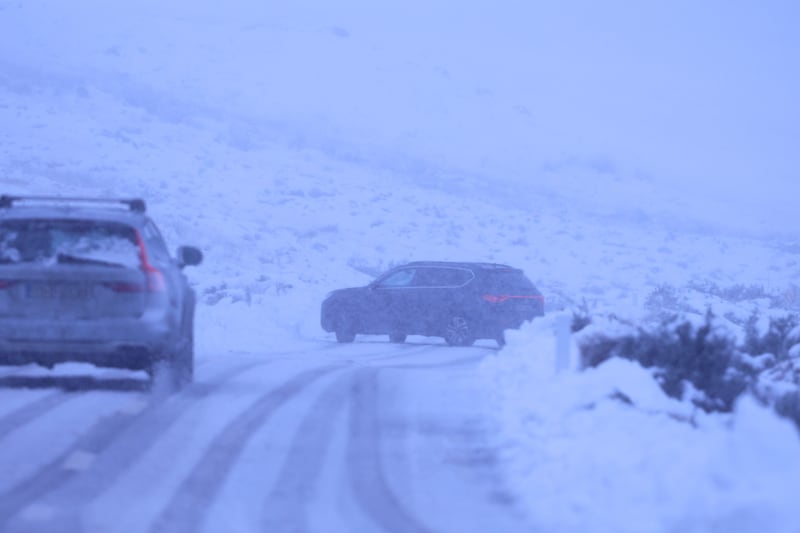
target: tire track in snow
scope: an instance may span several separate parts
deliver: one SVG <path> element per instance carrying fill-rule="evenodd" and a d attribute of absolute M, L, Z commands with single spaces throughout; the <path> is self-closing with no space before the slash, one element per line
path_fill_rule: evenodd
<path fill-rule="evenodd" d="M 440 368 L 447 368 L 456 366 L 460 366 L 477 363 L 485 358 L 485 355 L 475 355 L 438 363 L 433 363 L 427 364 L 423 363 L 415 364 L 416 363 L 400 364 L 386 365 L 382 367 L 383 369 L 402 370 L 426 370 Z"/>
<path fill-rule="evenodd" d="M 216 496 L 222 488 L 227 477 L 250 439 L 272 416 L 287 401 L 300 393 L 315 381 L 328 374 L 348 367 L 354 363 L 369 363 L 395 357 L 413 355 L 435 350 L 435 346 L 425 346 L 400 348 L 401 353 L 386 355 L 386 351 L 352 354 L 342 353 L 342 361 L 306 372 L 265 394 L 225 427 L 211 444 L 193 471 L 184 478 L 172 499 L 162 510 L 150 527 L 150 531 L 193 532 L 201 530 Z M 293 454 L 279 475 L 284 485 L 301 485 L 305 487 L 313 485 L 316 472 L 302 463 L 308 461 L 308 457 L 301 458 Z M 315 441 L 325 445 L 330 433 L 315 429 L 319 424 L 328 427 L 327 420 L 315 414 L 320 407 L 315 405 L 310 418 L 303 422 L 302 435 L 313 431 Z M 331 402 L 337 394 L 346 397 L 346 391 L 341 385 L 333 387 L 323 394 L 326 401 Z M 319 350 L 342 348 L 341 344 L 334 343 Z M 287 524 L 278 521 L 278 531 L 287 531 Z M 296 513 L 283 513 L 285 517 L 296 520 Z M 298 434 L 298 441 L 304 437 Z M 270 515 L 266 513 L 265 522 Z"/>
<path fill-rule="evenodd" d="M 146 381 L 133 378 L 104 377 L 104 374 L 83 376 L 65 375 L 60 374 L 27 376 L 21 370 L 13 374 L 0 377 L 0 388 L 6 388 L 14 390 L 60 389 L 60 392 L 54 392 L 37 398 L 11 411 L 0 417 L 0 438 L 10 434 L 15 430 L 50 412 L 65 403 L 82 397 L 86 394 L 95 391 L 126 392 L 135 392 L 146 391 L 149 387 Z M 205 360 L 197 363 L 198 367 L 205 365 Z"/>
<path fill-rule="evenodd" d="M 163 509 L 149 529 L 153 533 L 168 531 L 172 533 L 186 532 L 191 533 L 200 531 L 217 494 L 221 489 L 226 478 L 252 436 L 288 401 L 299 394 L 316 381 L 333 372 L 346 367 L 342 364 L 334 364 L 304 372 L 261 396 L 243 412 L 227 425 L 213 441 L 196 466 L 184 479 L 171 500 Z M 282 525 L 275 531 L 288 531 Z"/>
<path fill-rule="evenodd" d="M 381 436 L 381 425 L 378 412 L 379 398 L 377 380 L 380 368 L 366 368 L 357 372 L 350 404 L 350 422 L 347 454 L 351 485 L 357 501 L 371 519 L 385 531 L 407 533 L 435 533 L 406 509 L 392 490 L 384 474 L 382 463 Z"/>
<path fill-rule="evenodd" d="M 345 407 L 352 379 L 352 372 L 339 379 L 320 395 L 298 428 L 292 440 L 289 453 L 279 472 L 277 479 L 264 504 L 259 531 L 279 531 L 287 533 L 301 533 L 309 530 L 307 520 L 309 499 L 313 494 L 321 473 L 337 422 L 336 415 Z"/>
<path fill-rule="evenodd" d="M 417 354 L 431 351 L 435 346 L 400 348 L 401 353 L 387 356 L 385 351 L 356 354 L 341 354 L 344 360 L 300 375 L 264 395 L 224 428 L 208 449 L 193 471 L 185 478 L 171 500 L 162 510 L 151 526 L 149 531 L 192 532 L 200 531 L 215 497 L 222 488 L 226 478 L 248 441 L 280 407 L 318 379 L 332 372 L 348 367 L 354 362 L 373 362 L 388 358 Z M 342 344 L 334 343 L 319 350 L 342 348 Z M 289 470 L 295 470 L 295 462 Z M 279 531 L 286 530 L 282 526 Z M 314 423 L 320 422 L 315 418 Z"/>
<path fill-rule="evenodd" d="M 62 508 L 76 513 L 85 503 L 94 499 L 157 442 L 158 438 L 201 398 L 211 395 L 235 377 L 257 366 L 269 365 L 272 361 L 256 361 L 227 370 L 209 383 L 196 383 L 177 395 L 166 398 L 153 397 L 125 412 L 119 411 L 101 419 L 88 429 L 69 449 L 42 467 L 34 474 L 0 495 L 0 531 L 53 530 L 55 525 L 51 521 L 64 519 Z M 118 448 L 111 446 L 119 442 Z"/>
<path fill-rule="evenodd" d="M 48 394 L 23 405 L 1 417 L 0 418 L 0 438 L 4 437 L 41 416 L 50 412 L 57 407 L 72 400 L 81 397 L 82 393 L 72 394 L 58 392 Z"/>
<path fill-rule="evenodd" d="M 331 445 L 339 412 L 346 408 L 348 401 L 357 401 L 352 396 L 358 370 L 340 378 L 319 397 L 300 425 L 290 445 L 290 452 L 281 469 L 276 482 L 265 503 L 259 530 L 298 533 L 309 531 L 308 516 L 309 498 L 313 495 L 321 474 L 328 449 Z M 472 356 L 442 363 L 423 363 L 380 365 L 379 369 L 391 368 L 396 369 L 426 369 L 474 363 L 484 356 Z M 441 347 L 427 345 L 404 350 L 403 353 L 370 358 L 369 363 L 381 363 L 399 357 L 437 350 Z"/>
<path fill-rule="evenodd" d="M 445 345 L 429 344 L 407 344 L 379 343 L 385 346 L 393 348 L 390 352 L 384 351 L 378 353 L 360 354 L 351 354 L 348 359 L 358 363 L 364 362 L 375 363 L 373 362 L 382 363 L 386 361 L 405 358 L 431 352 L 444 352 L 454 349 Z M 424 363 L 418 363 L 423 366 L 428 366 Z"/>

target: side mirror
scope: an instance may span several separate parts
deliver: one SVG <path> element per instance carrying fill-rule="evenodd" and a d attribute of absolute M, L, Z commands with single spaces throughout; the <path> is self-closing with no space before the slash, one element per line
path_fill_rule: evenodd
<path fill-rule="evenodd" d="M 200 264 L 204 258 L 201 250 L 192 246 L 179 246 L 176 255 L 178 264 L 181 268 L 185 266 L 195 266 Z"/>

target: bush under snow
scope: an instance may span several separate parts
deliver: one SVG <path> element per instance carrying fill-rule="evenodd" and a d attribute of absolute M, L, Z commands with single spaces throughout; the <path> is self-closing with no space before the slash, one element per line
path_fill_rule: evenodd
<path fill-rule="evenodd" d="M 483 364 L 484 375 L 496 393 L 505 468 L 534 525 L 546 531 L 797 531 L 800 526 L 795 497 L 800 487 L 800 440 L 796 429 L 748 393 L 731 400 L 729 413 L 703 409 L 697 404 L 698 386 L 684 383 L 685 395 L 665 393 L 662 368 L 646 368 L 631 358 L 611 357 L 596 361 L 597 365 L 580 370 L 577 344 L 573 342 L 571 370 L 556 373 L 554 326 L 558 317 L 549 316 L 508 334 L 508 346 Z M 602 328 L 608 338 L 630 334 L 630 326 L 611 322 Z M 728 346 L 724 341 L 712 340 L 712 349 Z M 684 340 L 693 337 L 685 330 Z M 709 340 L 718 338 L 707 332 Z"/>

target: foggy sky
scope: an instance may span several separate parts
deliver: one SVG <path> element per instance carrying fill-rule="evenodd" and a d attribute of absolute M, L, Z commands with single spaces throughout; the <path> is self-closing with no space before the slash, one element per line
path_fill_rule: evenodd
<path fill-rule="evenodd" d="M 41 82 L 69 75 L 78 82 L 141 102 L 141 90 L 164 92 L 179 100 L 218 110 L 222 115 L 283 125 L 288 136 L 327 150 L 348 150 L 380 162 L 398 156 L 420 158 L 437 166 L 475 172 L 489 179 L 578 195 L 602 182 L 628 206 L 645 209 L 657 202 L 680 205 L 688 217 L 725 218 L 744 227 L 752 224 L 766 230 L 792 225 L 799 186 L 797 176 L 800 135 L 800 64 L 800 8 L 796 2 L 727 0 L 651 2 L 569 0 L 562 2 L 382 2 L 378 5 L 357 1 L 332 3 L 312 0 L 282 4 L 241 0 L 223 6 L 211 1 L 160 3 L 151 0 L 125 6 L 94 0 L 67 3 L 51 0 L 47 10 L 24 3 L 0 3 L 0 62 L 7 74 L 19 66 L 37 71 Z M 575 201 L 591 205 L 591 193 Z"/>

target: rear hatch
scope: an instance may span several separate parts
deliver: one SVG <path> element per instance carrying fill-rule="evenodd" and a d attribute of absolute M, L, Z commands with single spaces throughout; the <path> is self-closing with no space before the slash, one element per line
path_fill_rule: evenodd
<path fill-rule="evenodd" d="M 7 219 L 0 222 L 0 318 L 75 320 L 85 320 L 141 316 L 147 304 L 148 273 L 143 269 L 140 240 L 134 228 L 118 222 L 108 221 L 61 219 Z"/>
<path fill-rule="evenodd" d="M 525 319 L 531 319 L 536 316 L 543 315 L 544 298 L 534 285 L 524 274 L 520 269 L 503 269 L 490 270 L 484 274 L 482 288 L 482 300 L 491 304 L 496 313 Z"/>

